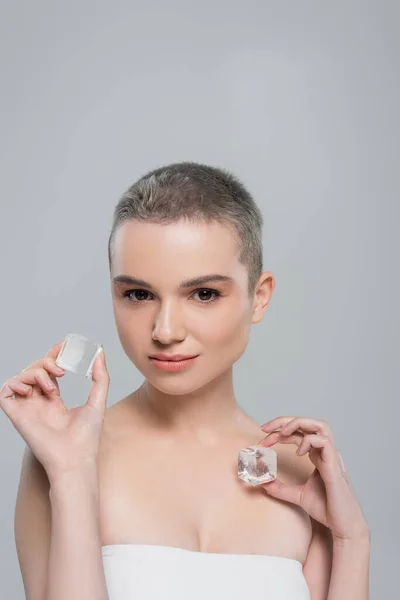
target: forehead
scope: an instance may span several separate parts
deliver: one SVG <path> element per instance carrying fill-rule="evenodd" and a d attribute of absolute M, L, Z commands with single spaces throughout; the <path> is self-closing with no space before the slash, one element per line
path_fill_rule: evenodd
<path fill-rule="evenodd" d="M 224 226 L 216 222 L 195 224 L 182 221 L 165 225 L 131 220 L 126 222 L 118 228 L 115 238 L 113 269 L 114 273 L 123 273 L 138 274 L 138 269 L 142 272 L 151 270 L 155 275 L 161 269 L 176 272 L 178 278 L 183 278 L 182 276 L 203 274 L 207 272 L 225 272 L 232 275 L 243 267 L 238 260 L 238 250 L 237 243 L 230 228 Z"/>

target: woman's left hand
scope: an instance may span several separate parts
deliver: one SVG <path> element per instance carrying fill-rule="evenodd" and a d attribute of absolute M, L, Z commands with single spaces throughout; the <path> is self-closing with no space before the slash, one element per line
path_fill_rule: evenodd
<path fill-rule="evenodd" d="M 279 479 L 260 485 L 272 496 L 298 505 L 314 519 L 330 529 L 334 539 L 346 540 L 359 538 L 369 534 L 369 528 L 350 483 L 340 452 L 336 449 L 330 428 L 327 421 L 304 417 L 288 417 L 282 416 L 271 420 L 260 428 L 269 435 L 256 445 L 270 447 L 277 443 L 290 443 L 298 445 L 297 455 L 301 456 L 308 452 L 310 460 L 316 467 L 307 481 L 301 485 L 294 485 L 283 483 Z"/>

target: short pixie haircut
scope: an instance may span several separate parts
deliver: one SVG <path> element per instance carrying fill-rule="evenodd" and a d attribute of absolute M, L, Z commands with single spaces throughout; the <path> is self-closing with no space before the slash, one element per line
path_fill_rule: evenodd
<path fill-rule="evenodd" d="M 235 175 L 225 169 L 192 162 L 181 162 L 167 165 L 148 172 L 129 187 L 121 197 L 114 211 L 113 221 L 108 244 L 108 255 L 110 272 L 114 253 L 114 243 L 116 231 L 124 222 L 132 220 L 161 224 L 170 224 L 182 221 L 193 223 L 207 223 L 216 222 L 229 228 L 237 243 L 239 252 L 239 261 L 246 267 L 248 274 L 248 295 L 253 296 L 259 278 L 263 270 L 262 236 L 263 216 L 252 196 Z"/>

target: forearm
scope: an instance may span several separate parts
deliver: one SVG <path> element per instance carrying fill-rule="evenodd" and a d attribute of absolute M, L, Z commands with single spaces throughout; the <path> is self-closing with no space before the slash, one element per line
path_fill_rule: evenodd
<path fill-rule="evenodd" d="M 63 475 L 50 483 L 50 496 L 52 515 L 52 527 L 46 596 L 46 600 L 109 600 L 107 590 L 101 551 L 99 507 L 99 489 L 97 469 L 95 466 L 80 473 Z"/>
<path fill-rule="evenodd" d="M 369 578 L 370 556 L 370 541 L 369 534 L 356 540 L 338 541 L 334 541 L 333 548 L 333 558 L 331 575 L 328 596 L 327 600 L 369 600 Z"/>

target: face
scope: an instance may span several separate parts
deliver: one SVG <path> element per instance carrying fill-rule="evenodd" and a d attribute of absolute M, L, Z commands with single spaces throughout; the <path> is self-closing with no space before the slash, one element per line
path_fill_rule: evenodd
<path fill-rule="evenodd" d="M 128 357 L 154 387 L 167 394 L 186 394 L 198 389 L 226 372 L 242 355 L 248 343 L 251 324 L 260 320 L 268 302 L 273 285 L 270 274 L 263 274 L 265 282 L 253 299 L 249 298 L 247 290 L 247 270 L 238 260 L 236 243 L 229 229 L 217 223 L 190 224 L 182 222 L 165 225 L 132 221 L 124 222 L 117 231 L 115 239 L 115 252 L 111 275 L 114 316 L 121 343 Z M 197 356 L 190 365 L 179 371 L 162 371 L 148 357 L 158 352 Z M 227 281 L 208 281 L 182 287 L 182 281 L 212 274 L 223 275 Z M 121 274 L 143 281 L 139 283 L 114 283 L 113 279 Z"/>

